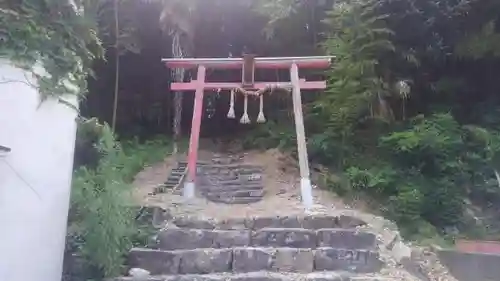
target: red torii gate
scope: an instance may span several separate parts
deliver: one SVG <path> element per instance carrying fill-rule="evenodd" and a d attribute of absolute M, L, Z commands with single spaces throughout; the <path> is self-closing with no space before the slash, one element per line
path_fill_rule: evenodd
<path fill-rule="evenodd" d="M 186 198 L 194 198 L 195 190 L 196 172 L 199 138 L 203 105 L 204 90 L 226 90 L 243 89 L 247 91 L 254 91 L 267 89 L 271 86 L 281 88 L 291 88 L 292 92 L 299 161 L 301 181 L 301 192 L 302 200 L 306 208 L 312 207 L 313 202 L 304 126 L 301 97 L 301 89 L 326 89 L 326 81 L 308 81 L 299 78 L 299 68 L 308 69 L 324 69 L 329 67 L 333 57 L 329 56 L 295 57 L 255 57 L 251 55 L 245 55 L 244 58 L 196 58 L 162 59 L 168 68 L 182 68 L 186 69 L 197 68 L 197 79 L 190 82 L 173 82 L 170 87 L 174 91 L 195 91 L 194 105 L 188 155 L 188 168 L 186 181 L 184 185 L 183 193 Z M 254 81 L 255 68 L 270 69 L 290 69 L 291 82 L 271 83 Z M 242 69 L 242 81 L 233 83 L 221 82 L 206 82 L 206 68 L 221 69 Z"/>

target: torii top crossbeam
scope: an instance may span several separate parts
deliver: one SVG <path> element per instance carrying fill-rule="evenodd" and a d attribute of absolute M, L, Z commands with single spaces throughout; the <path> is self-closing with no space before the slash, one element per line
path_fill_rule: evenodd
<path fill-rule="evenodd" d="M 291 65 L 295 63 L 299 68 L 318 69 L 324 69 L 329 67 L 333 56 L 311 56 L 309 57 L 258 57 L 254 58 L 255 66 L 256 68 L 271 69 L 286 69 L 291 67 Z M 178 59 L 174 58 L 161 59 L 170 68 L 194 68 L 199 65 L 203 65 L 208 68 L 223 69 L 241 68 L 244 62 L 244 58 L 182 58 Z"/>
<path fill-rule="evenodd" d="M 299 78 L 299 68 L 312 69 L 324 69 L 329 67 L 333 57 L 329 56 L 295 57 L 256 57 L 245 54 L 243 58 L 176 58 L 161 59 L 171 69 L 179 68 L 188 69 L 197 68 L 197 79 L 190 82 L 171 82 L 171 90 L 176 91 L 195 91 L 191 133 L 188 156 L 188 168 L 184 191 L 185 198 L 194 197 L 195 187 L 197 154 L 201 121 L 201 116 L 203 108 L 203 96 L 205 90 L 233 90 L 239 88 L 247 91 L 266 89 L 270 86 L 292 89 L 293 103 L 301 179 L 301 188 L 302 200 L 306 208 L 311 207 L 313 202 L 308 162 L 301 98 L 301 89 L 326 89 L 326 81 L 308 81 Z M 241 82 L 206 82 L 206 68 L 219 69 L 242 69 L 242 77 Z M 255 82 L 255 69 L 290 69 L 290 81 L 270 83 L 266 82 Z M 245 93 L 245 110 L 247 100 Z"/>
<path fill-rule="evenodd" d="M 261 57 L 251 58 L 251 64 L 244 65 L 248 58 L 174 58 L 162 59 L 166 66 L 172 69 L 178 68 L 191 69 L 200 66 L 213 69 L 243 69 L 243 75 L 242 82 L 245 82 L 245 73 L 251 76 L 250 81 L 243 85 L 246 88 L 250 88 L 256 90 L 263 90 L 269 83 L 253 81 L 254 73 L 254 69 L 289 69 L 295 64 L 300 69 L 324 69 L 329 67 L 331 62 L 332 56 L 312 56 L 310 57 Z M 203 77 L 203 88 L 206 90 L 228 90 L 241 87 L 242 83 L 232 82 L 206 82 Z M 170 88 L 174 91 L 181 91 L 196 90 L 200 79 L 189 82 L 173 82 Z M 307 81 L 300 79 L 299 84 L 300 88 L 306 90 L 311 90 L 326 89 L 326 81 Z M 278 82 L 273 84 L 278 87 L 288 88 L 292 88 L 291 82 Z"/>

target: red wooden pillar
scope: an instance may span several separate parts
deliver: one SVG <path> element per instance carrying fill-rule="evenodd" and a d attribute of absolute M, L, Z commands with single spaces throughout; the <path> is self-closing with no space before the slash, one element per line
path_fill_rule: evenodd
<path fill-rule="evenodd" d="M 195 194 L 195 185 L 196 179 L 197 161 L 198 151 L 200 130 L 201 124 L 201 120 L 203 108 L 203 102 L 205 79 L 206 69 L 204 65 L 199 65 L 198 68 L 197 79 L 195 82 L 196 86 L 191 131 L 188 154 L 188 168 L 186 181 L 184 185 L 183 194 L 185 198 L 193 198 Z"/>
<path fill-rule="evenodd" d="M 292 87 L 292 95 L 294 114 L 296 133 L 298 155 L 301 180 L 300 181 L 301 193 L 302 201 L 306 209 L 311 208 L 313 203 L 312 190 L 309 167 L 304 124 L 302 108 L 301 93 L 300 81 L 297 64 L 295 62 L 291 64 L 290 72 Z"/>

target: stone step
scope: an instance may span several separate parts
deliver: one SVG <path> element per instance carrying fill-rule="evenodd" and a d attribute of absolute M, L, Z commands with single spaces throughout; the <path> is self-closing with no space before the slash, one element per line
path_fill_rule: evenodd
<path fill-rule="evenodd" d="M 224 179 L 222 180 L 211 180 L 211 183 L 214 185 L 222 186 L 233 185 L 238 185 L 257 184 L 262 184 L 262 181 L 260 180 L 250 180 L 232 179 Z"/>
<path fill-rule="evenodd" d="M 200 178 L 202 181 L 209 182 L 228 181 L 234 181 L 238 180 L 238 176 L 236 175 L 231 175 L 227 174 L 229 175 L 209 175 L 211 176 L 204 175 L 200 176 Z"/>
<path fill-rule="evenodd" d="M 237 273 L 232 274 L 222 273 L 200 274 L 174 275 L 151 276 L 144 279 L 140 279 L 140 281 L 300 281 L 380 281 L 401 281 L 400 279 L 380 276 L 357 274 L 350 274 L 346 272 L 340 272 L 330 271 L 307 273 L 284 273 L 260 271 L 261 272 Z M 134 279 L 134 277 L 118 277 L 110 280 L 112 281 L 138 281 L 138 279 Z"/>
<path fill-rule="evenodd" d="M 213 196 L 205 196 L 205 198 L 215 203 L 234 204 L 248 204 L 255 203 L 261 201 L 263 197 L 262 196 L 258 197 L 259 196 L 251 197 L 227 197 L 215 195 L 211 195 Z"/>
<path fill-rule="evenodd" d="M 154 192 L 150 193 L 150 195 L 155 195 L 165 193 L 169 193 L 177 195 L 182 195 L 182 189 L 178 188 L 179 189 L 174 190 L 175 186 L 163 186 L 155 188 Z"/>
<path fill-rule="evenodd" d="M 165 185 L 174 184 L 174 185 L 179 183 L 180 179 L 179 177 L 178 179 L 172 178 L 168 178 L 166 182 L 164 183 Z"/>
<path fill-rule="evenodd" d="M 238 190 L 247 188 L 254 189 L 259 189 L 263 188 L 264 184 L 262 181 L 246 181 L 236 182 L 226 183 L 212 182 L 208 182 L 198 181 L 198 186 L 200 186 L 209 188 L 232 190 Z"/>
<path fill-rule="evenodd" d="M 249 174 L 259 174 L 263 173 L 263 169 L 262 168 L 257 166 L 253 167 L 231 167 L 229 165 L 222 167 L 218 167 L 208 166 L 200 167 L 200 171 L 201 173 L 212 174 L 227 173 L 234 172 L 232 173 Z"/>
<path fill-rule="evenodd" d="M 260 173 L 242 174 L 229 172 L 227 173 L 222 173 L 204 174 L 200 175 L 200 177 L 204 177 L 211 180 L 251 180 L 249 181 L 262 179 L 262 174 Z"/>
<path fill-rule="evenodd" d="M 251 239 L 251 232 L 247 230 L 216 230 L 194 229 L 168 228 L 159 232 L 157 238 L 158 244 L 158 248 L 162 250 L 194 249 L 201 248 L 226 248 L 242 246 L 249 246 Z"/>
<path fill-rule="evenodd" d="M 241 181 L 250 181 L 248 182 L 262 181 L 263 177 L 263 175 L 261 174 L 252 174 L 248 175 L 239 175 L 238 178 Z"/>
<path fill-rule="evenodd" d="M 163 185 L 155 187 L 153 192 L 152 195 L 163 193 L 166 193 L 167 191 L 172 189 L 174 187 L 172 186 Z"/>
<path fill-rule="evenodd" d="M 357 273 L 372 273 L 380 271 L 382 263 L 377 252 L 362 250 L 353 250 L 333 248 L 320 248 L 315 250 L 307 249 L 281 248 L 257 248 L 244 247 L 228 249 L 211 249 L 179 250 L 171 251 L 135 248 L 130 251 L 128 264 L 132 268 L 141 268 L 147 270 L 153 275 L 192 274 L 204 274 L 226 272 L 236 272 L 241 273 L 261 271 L 294 272 L 309 273 L 315 271 L 343 271 Z"/>
<path fill-rule="evenodd" d="M 291 216 L 260 217 L 238 218 L 217 221 L 215 220 L 205 220 L 196 218 L 184 217 L 178 217 L 173 220 L 173 223 L 179 227 L 190 228 L 212 229 L 229 230 L 236 230 L 247 229 L 256 230 L 266 228 L 293 228 L 316 229 L 326 229 L 335 228 L 348 229 L 366 225 L 364 221 L 354 217 L 346 215 L 333 216 L 331 215 L 312 215 L 303 217 Z"/>
<path fill-rule="evenodd" d="M 317 247 L 329 247 L 351 249 L 364 249 L 375 250 L 377 245 L 377 239 L 375 234 L 369 232 L 363 231 L 352 230 L 342 229 L 320 229 L 316 231 L 317 243 Z"/>
<path fill-rule="evenodd" d="M 220 166 L 212 165 L 208 165 L 206 166 L 202 166 L 200 167 L 200 171 L 206 172 L 225 171 L 241 171 L 248 172 L 250 171 L 254 173 L 261 173 L 265 170 L 260 166 L 240 165 L 226 165 Z"/>
<path fill-rule="evenodd" d="M 198 186 L 201 191 L 214 192 L 221 192 L 242 191 L 263 190 L 264 186 L 261 184 L 252 183 L 254 184 L 236 185 L 219 186 L 215 185 L 205 185 L 201 184 Z"/>
<path fill-rule="evenodd" d="M 253 182 L 255 183 L 230 184 L 232 185 L 201 185 L 200 189 L 212 191 L 217 192 L 230 192 L 244 190 L 242 191 L 263 190 L 265 186 L 261 183 Z"/>
<path fill-rule="evenodd" d="M 246 174 L 242 174 L 227 172 L 229 173 L 220 173 L 206 174 L 202 174 L 200 173 L 199 177 L 207 180 L 216 181 L 214 180 L 223 181 L 229 181 L 233 180 L 244 181 L 255 181 L 262 180 L 263 176 L 263 175 L 259 173 Z"/>
<path fill-rule="evenodd" d="M 171 190 L 176 186 L 167 185 L 164 185 L 156 187 L 154 191 L 156 194 L 161 193 L 165 193 L 170 190 Z"/>
<path fill-rule="evenodd" d="M 212 163 L 216 165 L 230 165 L 235 164 L 242 163 L 241 159 L 234 159 L 220 158 L 218 159 L 212 159 Z"/>
<path fill-rule="evenodd" d="M 210 165 L 210 163 L 205 161 L 197 161 L 197 166 L 205 166 Z M 187 166 L 187 161 L 178 161 L 177 164 L 179 166 Z"/>
<path fill-rule="evenodd" d="M 258 169 L 263 170 L 263 169 L 260 165 L 248 164 L 241 163 L 229 164 L 215 164 L 211 163 L 213 164 L 208 164 L 204 166 L 204 168 L 215 169 L 233 169 L 237 168 L 254 169 Z"/>
<path fill-rule="evenodd" d="M 176 176 L 174 177 L 170 176 L 168 177 L 166 182 L 178 181 L 183 177 L 176 177 Z"/>
<path fill-rule="evenodd" d="M 207 197 L 215 197 L 213 196 L 224 198 L 235 198 L 254 197 L 258 197 L 262 198 L 266 192 L 262 189 L 255 189 L 253 190 L 247 190 L 227 191 L 223 191 L 223 192 L 216 190 L 207 190 L 207 191 L 204 195 Z"/>
<path fill-rule="evenodd" d="M 206 166 L 200 168 L 200 172 L 207 173 L 228 173 L 226 172 L 241 173 L 247 174 L 249 173 L 258 174 L 262 174 L 263 170 L 261 167 L 256 167 L 258 166 L 252 167 L 228 167 L 230 166 L 222 167 L 218 167 Z"/>
<path fill-rule="evenodd" d="M 222 230 L 173 228 L 168 228 L 161 231 L 158 235 L 158 248 L 164 250 L 178 250 L 204 248 L 226 248 L 247 246 L 262 247 L 279 247 L 302 248 L 316 248 L 327 247 L 349 249 L 356 249 L 375 250 L 377 242 L 374 234 L 367 232 L 358 232 L 354 230 L 340 229 L 324 229 L 316 230 L 285 228 L 279 228 L 275 229 L 269 228 L 251 231 L 252 230 Z"/>
<path fill-rule="evenodd" d="M 207 171 L 203 169 L 199 171 L 199 175 L 202 176 L 212 177 L 217 176 L 252 176 L 261 175 L 262 177 L 262 173 L 261 171 L 251 170 L 217 170 Z"/>
<path fill-rule="evenodd" d="M 211 190 L 220 190 L 221 192 L 226 191 L 248 190 L 259 189 L 263 189 L 265 185 L 261 182 L 246 182 L 229 184 L 223 185 L 216 183 L 210 183 L 198 182 L 198 186 L 202 189 Z"/>

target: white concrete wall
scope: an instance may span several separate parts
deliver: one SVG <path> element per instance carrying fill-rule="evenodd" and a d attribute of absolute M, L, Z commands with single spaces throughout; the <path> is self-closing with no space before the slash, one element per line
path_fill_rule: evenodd
<path fill-rule="evenodd" d="M 0 144 L 13 149 L 6 157 L 0 158 L 0 281 L 60 281 L 61 277 L 69 200 L 76 129 L 76 111 L 67 106 L 52 100 L 39 104 L 39 95 L 34 88 L 21 82 L 12 81 L 25 81 L 30 75 L 17 68 L 12 67 L 5 61 L 0 61 Z"/>

